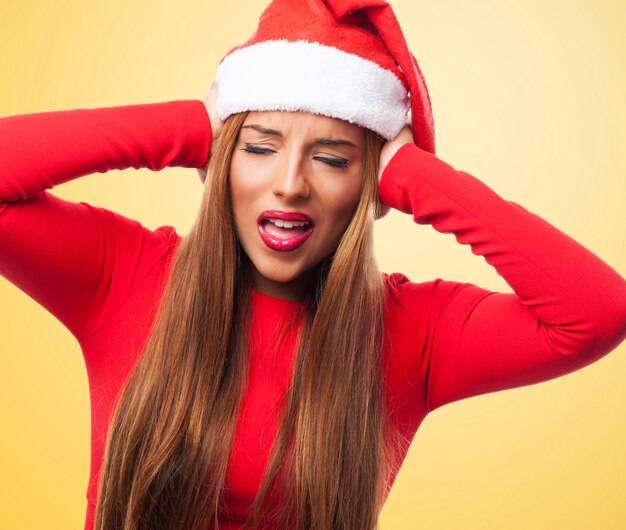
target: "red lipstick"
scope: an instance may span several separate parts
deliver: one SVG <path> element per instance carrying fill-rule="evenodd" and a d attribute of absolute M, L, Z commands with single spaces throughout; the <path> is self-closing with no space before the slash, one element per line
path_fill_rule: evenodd
<path fill-rule="evenodd" d="M 268 210 L 261 213 L 258 218 L 258 228 L 261 239 L 270 249 L 278 251 L 289 251 L 297 249 L 306 241 L 313 231 L 313 224 L 312 220 L 308 215 L 298 212 L 287 212 L 275 210 Z"/>

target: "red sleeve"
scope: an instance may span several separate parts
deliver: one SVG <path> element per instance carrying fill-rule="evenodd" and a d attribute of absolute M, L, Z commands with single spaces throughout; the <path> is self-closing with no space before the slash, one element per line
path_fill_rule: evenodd
<path fill-rule="evenodd" d="M 439 233 L 453 233 L 459 243 L 470 245 L 473 253 L 482 256 L 512 288 L 514 293 L 492 292 L 471 284 L 438 279 L 430 284 L 427 334 L 423 344 L 415 344 L 411 350 L 421 357 L 417 388 L 424 388 L 426 410 L 431 411 L 447 403 L 472 396 L 544 381 L 573 371 L 594 362 L 618 346 L 626 337 L 626 281 L 604 261 L 544 220 L 515 203 L 503 199 L 478 179 L 451 166 L 413 144 L 406 144 L 394 156 L 384 171 L 380 186 L 380 197 L 385 204 L 411 215 L 417 224 L 431 224 Z M 396 282 L 397 298 L 404 305 L 403 312 L 424 315 L 412 302 L 419 298 L 423 307 L 424 289 L 404 279 Z M 414 330 L 406 330 L 400 340 L 414 340 Z"/>
<path fill-rule="evenodd" d="M 103 173 L 113 169 L 146 168 L 157 171 L 168 166 L 201 168 L 208 158 L 211 141 L 211 127 L 204 103 L 196 99 L 92 109 L 78 109 L 12 116 L 0 120 L 0 274 L 43 306 L 56 317 L 80 340 L 97 330 L 113 313 L 167 250 L 173 228 L 165 226 L 152 231 L 133 220 L 105 209 L 63 200 L 46 191 L 61 183 L 95 172 Z"/>

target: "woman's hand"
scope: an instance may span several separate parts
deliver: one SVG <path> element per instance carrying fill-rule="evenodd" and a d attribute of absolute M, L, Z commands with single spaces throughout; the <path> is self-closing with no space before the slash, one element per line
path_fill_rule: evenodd
<path fill-rule="evenodd" d="M 378 182 L 380 183 L 383 173 L 387 165 L 394 155 L 402 146 L 408 143 L 413 143 L 414 139 L 410 127 L 406 125 L 395 138 L 386 142 L 381 151 L 380 158 L 378 176 Z"/>
<path fill-rule="evenodd" d="M 219 117 L 217 113 L 217 104 L 218 86 L 217 81 L 214 80 L 211 85 L 209 91 L 203 100 L 210 120 L 212 132 L 211 152 L 209 156 L 213 153 L 213 148 L 218 138 L 223 125 L 223 121 Z"/>

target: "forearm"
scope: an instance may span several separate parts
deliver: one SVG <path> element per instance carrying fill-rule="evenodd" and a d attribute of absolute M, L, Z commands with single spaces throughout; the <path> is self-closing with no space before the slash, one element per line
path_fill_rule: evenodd
<path fill-rule="evenodd" d="M 102 173 L 113 169 L 148 168 L 155 171 L 171 166 L 198 168 L 203 166 L 208 159 L 211 143 L 211 127 L 205 107 L 200 100 L 181 100 L 168 102 L 88 109 L 80 109 L 27 114 L 0 118 L 0 202 L 11 202 L 21 200 L 74 178 L 98 172 Z"/>

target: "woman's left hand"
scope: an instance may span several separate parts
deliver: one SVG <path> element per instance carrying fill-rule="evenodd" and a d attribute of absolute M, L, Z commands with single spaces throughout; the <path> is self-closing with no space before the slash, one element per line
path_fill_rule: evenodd
<path fill-rule="evenodd" d="M 414 139 L 410 128 L 407 124 L 394 139 L 387 141 L 381 150 L 378 175 L 378 182 L 380 183 L 382 175 L 388 163 L 399 149 L 404 145 L 408 143 L 413 143 Z"/>

